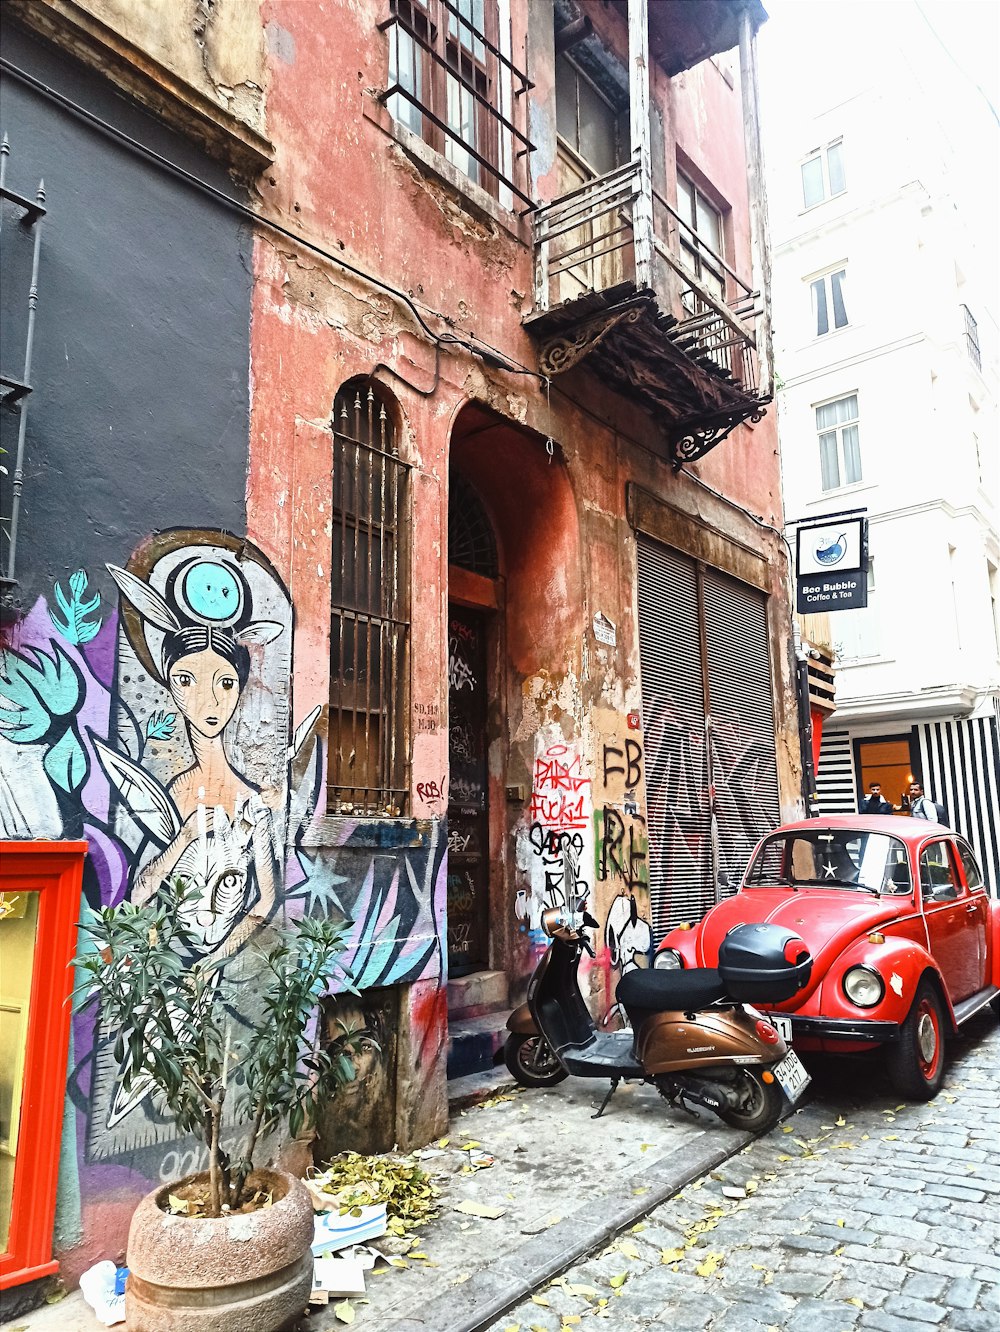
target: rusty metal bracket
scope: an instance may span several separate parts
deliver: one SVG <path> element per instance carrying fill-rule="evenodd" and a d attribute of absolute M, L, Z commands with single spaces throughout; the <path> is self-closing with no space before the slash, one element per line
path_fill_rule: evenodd
<path fill-rule="evenodd" d="M 599 346 L 615 328 L 624 323 L 638 323 L 648 306 L 644 298 L 641 303 L 631 304 L 624 308 L 603 312 L 579 326 L 572 334 L 555 336 L 545 343 L 540 354 L 539 367 L 543 375 L 555 375 L 567 371 L 581 361 Z"/>
<path fill-rule="evenodd" d="M 695 421 L 674 425 L 668 432 L 672 468 L 676 473 L 686 463 L 699 459 L 720 443 L 738 426 L 746 423 L 755 424 L 763 420 L 770 397 L 751 401 L 737 409 L 700 417 Z"/>

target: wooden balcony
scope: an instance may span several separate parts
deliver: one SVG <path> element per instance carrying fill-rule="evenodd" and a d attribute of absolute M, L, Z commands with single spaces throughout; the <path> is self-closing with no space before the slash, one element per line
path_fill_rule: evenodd
<path fill-rule="evenodd" d="M 648 44 L 664 11 L 656 6 L 647 18 L 646 0 L 629 0 L 630 63 L 629 82 L 631 153 L 629 161 L 537 207 L 533 215 L 535 276 L 533 308 L 523 322 L 539 343 L 541 373 L 555 378 L 581 364 L 632 399 L 644 403 L 662 427 L 665 448 L 675 469 L 702 456 L 741 423 L 760 421 L 772 394 L 768 301 L 700 235 L 653 186 L 649 155 Z M 753 0 L 712 8 L 728 23 L 742 22 L 740 43 L 744 82 L 755 87 L 753 35 L 758 20 Z M 751 218 L 755 257 L 763 253 L 762 197 L 755 197 L 760 183 L 751 170 Z M 689 19 L 709 17 L 710 6 L 683 8 Z M 751 141 L 756 137 L 756 115 L 745 113 Z M 748 141 L 748 161 L 754 163 L 756 142 Z"/>
<path fill-rule="evenodd" d="M 704 454 L 742 421 L 760 421 L 771 394 L 761 388 L 757 325 L 763 309 L 758 295 L 725 261 L 697 239 L 673 208 L 657 194 L 642 208 L 641 173 L 633 161 L 543 206 L 534 215 L 535 283 L 534 306 L 524 323 L 539 340 L 541 373 L 556 377 L 582 362 L 622 391 L 645 402 L 664 424 L 672 463 L 677 467 Z M 644 281 L 636 263 L 636 227 L 644 214 L 650 220 L 651 280 Z M 716 295 L 692 270 L 692 245 L 712 272 L 724 274 L 725 296 Z"/>

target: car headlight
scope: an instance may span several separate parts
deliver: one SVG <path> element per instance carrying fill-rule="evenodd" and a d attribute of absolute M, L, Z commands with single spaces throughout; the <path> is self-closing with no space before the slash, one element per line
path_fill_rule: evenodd
<path fill-rule="evenodd" d="M 656 954 L 654 960 L 654 969 L 660 969 L 671 970 L 683 968 L 683 962 L 681 956 L 676 950 L 670 949 L 665 949 Z"/>
<path fill-rule="evenodd" d="M 849 1000 L 858 1007 L 871 1008 L 878 1004 L 885 994 L 885 986 L 879 973 L 870 967 L 858 965 L 849 969 L 843 977 L 843 989 Z"/>

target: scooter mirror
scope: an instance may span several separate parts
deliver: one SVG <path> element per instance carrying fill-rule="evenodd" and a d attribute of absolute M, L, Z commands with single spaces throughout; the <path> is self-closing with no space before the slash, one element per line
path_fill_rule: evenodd
<path fill-rule="evenodd" d="M 544 933 L 550 938 L 554 936 L 557 930 L 567 925 L 566 914 L 562 908 L 552 907 L 544 910 L 541 916 L 541 927 Z"/>
<path fill-rule="evenodd" d="M 585 910 L 582 912 L 582 923 L 585 928 L 599 928 L 599 922 Z"/>

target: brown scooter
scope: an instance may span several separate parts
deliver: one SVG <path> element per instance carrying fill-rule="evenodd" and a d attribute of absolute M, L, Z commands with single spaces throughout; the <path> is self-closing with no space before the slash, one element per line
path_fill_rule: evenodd
<path fill-rule="evenodd" d="M 652 1083 L 668 1102 L 698 1117 L 694 1105 L 714 1111 L 727 1125 L 759 1133 L 778 1121 L 786 1098 L 794 1104 L 810 1081 L 807 1072 L 771 1025 L 746 1003 L 783 1003 L 808 983 L 813 963 L 803 940 L 787 929 L 767 924 L 740 925 L 731 931 L 720 948 L 718 969 L 671 970 L 637 969 L 623 975 L 615 995 L 628 1016 L 632 1029 L 600 1034 L 583 1000 L 577 978 L 582 951 L 595 955 L 584 931 L 598 927 L 589 913 L 552 908 L 542 913 L 542 929 L 553 940 L 529 981 L 527 1002 L 510 1015 L 504 1057 L 509 1071 L 525 1087 L 553 1086 L 570 1075 L 610 1080 L 611 1086 L 595 1118 L 601 1115 L 622 1079 Z"/>

